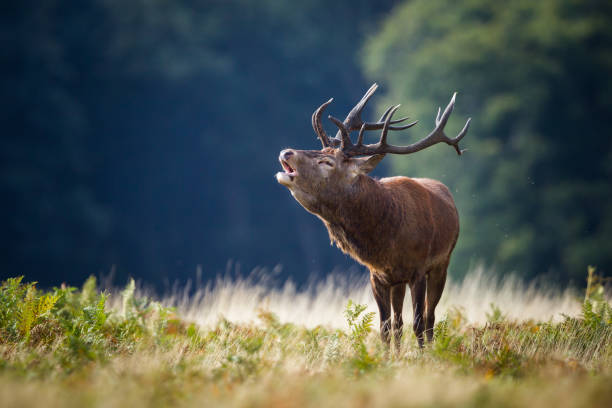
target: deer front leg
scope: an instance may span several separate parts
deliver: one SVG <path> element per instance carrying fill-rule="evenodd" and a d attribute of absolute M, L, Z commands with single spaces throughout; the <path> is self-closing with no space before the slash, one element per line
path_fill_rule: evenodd
<path fill-rule="evenodd" d="M 424 316 L 424 309 L 426 286 L 426 282 L 424 278 L 421 278 L 416 281 L 409 284 L 411 293 L 413 308 L 413 327 L 415 335 L 416 335 L 419 347 L 422 348 L 424 341 L 424 331 L 425 327 Z"/>
<path fill-rule="evenodd" d="M 390 313 L 391 309 L 390 298 L 390 286 L 382 281 L 371 271 L 370 278 L 373 294 L 378 306 L 380 315 L 380 332 L 382 341 L 389 346 L 390 340 L 391 318 Z"/>
<path fill-rule="evenodd" d="M 402 314 L 404 298 L 405 297 L 406 285 L 403 283 L 391 287 L 391 301 L 393 312 L 393 327 L 395 343 L 396 352 L 400 352 L 401 340 L 403 329 L 403 321 Z"/>

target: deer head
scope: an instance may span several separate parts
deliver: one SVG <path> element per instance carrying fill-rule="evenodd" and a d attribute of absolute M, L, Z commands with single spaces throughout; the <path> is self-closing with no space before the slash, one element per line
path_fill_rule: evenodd
<path fill-rule="evenodd" d="M 343 122 L 330 115 L 329 118 L 339 129 L 334 138 L 329 138 L 321 124 L 321 117 L 326 107 L 332 102 L 333 98 L 321 105 L 312 115 L 312 126 L 322 144 L 322 150 L 304 150 L 286 149 L 280 152 L 279 159 L 284 171 L 276 174 L 277 182 L 289 189 L 298 202 L 311 212 L 320 215 L 327 209 L 333 209 L 340 201 L 340 197 L 345 197 L 358 189 L 358 181 L 367 175 L 384 158 L 385 154 L 411 154 L 441 142 L 453 146 L 460 156 L 463 152 L 458 145 L 468 130 L 470 119 L 468 119 L 464 127 L 457 137 L 450 139 L 444 133 L 444 128 L 453 110 L 456 92 L 443 113 L 438 109 L 434 129 L 426 138 L 407 146 L 395 146 L 387 143 L 387 135 L 389 130 L 395 131 L 407 129 L 415 125 L 417 121 L 395 127 L 409 118 L 391 120 L 401 105 L 389 107 L 378 122 L 362 122 L 361 114 L 365 106 L 378 87 L 377 83 L 373 84 L 361 99 L 349 113 Z M 378 144 L 363 144 L 363 135 L 366 130 L 382 130 Z M 350 132 L 359 130 L 356 144 L 351 143 Z"/>

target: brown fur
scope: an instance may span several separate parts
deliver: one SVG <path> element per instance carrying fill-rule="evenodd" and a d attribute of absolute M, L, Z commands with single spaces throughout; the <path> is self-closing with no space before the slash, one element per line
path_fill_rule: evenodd
<path fill-rule="evenodd" d="M 376 180 L 366 175 L 383 157 L 348 158 L 339 150 L 328 148 L 321 151 L 309 151 L 287 150 L 281 152 L 281 161 L 288 163 L 296 170 L 296 175 L 292 182 L 278 180 L 290 189 L 295 198 L 309 211 L 321 218 L 329 233 L 331 241 L 343 251 L 368 268 L 370 272 L 373 292 L 381 315 L 381 336 L 385 342 L 389 342 L 392 309 L 396 342 L 399 347 L 402 328 L 402 308 L 406 284 L 410 287 L 413 305 L 414 321 L 413 327 L 420 346 L 426 331 L 428 340 L 432 339 L 435 309 L 444 287 L 448 263 L 459 234 L 458 214 L 449 190 L 441 183 L 434 180 L 403 177 L 393 177 Z M 324 162 L 333 162 L 334 167 Z"/>

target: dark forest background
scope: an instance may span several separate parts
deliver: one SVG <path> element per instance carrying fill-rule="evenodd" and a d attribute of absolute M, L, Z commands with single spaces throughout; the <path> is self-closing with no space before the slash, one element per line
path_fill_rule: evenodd
<path fill-rule="evenodd" d="M 302 209 L 272 176 L 280 169 L 277 154 L 284 147 L 312 149 L 320 147 L 309 124 L 311 112 L 333 95 L 332 115 L 343 117 L 373 81 L 382 85 L 366 115 L 375 118 L 391 103 L 402 103 L 401 112 L 420 120 L 420 125 L 391 138 L 396 145 L 423 137 L 432 128 L 437 107 L 447 103 L 454 90 L 460 92 L 448 131 L 456 134 L 468 115 L 474 119 L 463 145 L 470 150 L 460 158 L 445 144 L 408 157 L 388 157 L 376 175 L 402 175 L 438 178 L 452 188 L 463 226 L 450 273 L 459 278 L 479 261 L 502 274 L 514 272 L 529 280 L 545 274 L 560 283 L 582 283 L 587 265 L 596 265 L 604 275 L 612 270 L 612 3 L 606 1 L 547 0 L 500 3 L 485 1 L 273 1 L 269 0 L 167 1 L 158 0 L 22 1 L 0 6 L 2 121 L 0 180 L 2 226 L 0 279 L 21 274 L 44 285 L 79 284 L 89 274 L 108 274 L 112 269 L 120 282 L 130 275 L 155 285 L 192 278 L 200 267 L 206 280 L 225 270 L 230 260 L 245 273 L 255 267 L 283 266 L 279 279 L 300 281 L 357 266 L 330 244 L 322 223 Z"/>

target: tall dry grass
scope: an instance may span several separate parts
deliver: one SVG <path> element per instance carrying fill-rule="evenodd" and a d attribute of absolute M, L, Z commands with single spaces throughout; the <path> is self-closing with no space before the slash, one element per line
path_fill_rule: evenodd
<path fill-rule="evenodd" d="M 337 273 L 331 274 L 324 280 L 300 289 L 290 280 L 279 287 L 271 284 L 273 279 L 266 273 L 256 272 L 244 278 L 222 277 L 195 289 L 190 281 L 184 288 L 175 287 L 172 292 L 163 297 L 163 304 L 177 308 L 181 316 L 204 327 L 210 327 L 218 322 L 221 317 L 234 322 L 246 323 L 256 321 L 258 313 L 262 309 L 272 312 L 283 322 L 294 323 L 311 328 L 320 325 L 338 328 L 346 328 L 343 311 L 349 298 L 356 303 L 368 305 L 367 312 L 378 312 L 371 290 L 367 274 L 352 274 L 348 276 Z M 484 324 L 494 305 L 502 311 L 508 319 L 520 321 L 532 320 L 559 322 L 564 315 L 575 316 L 580 312 L 580 294 L 574 289 L 561 290 L 553 286 L 527 285 L 514 275 L 500 277 L 489 272 L 480 265 L 460 280 L 449 279 L 436 312 L 439 319 L 453 309 L 458 309 L 470 324 Z M 411 299 L 407 294 L 404 305 L 405 321 L 411 322 Z"/>

